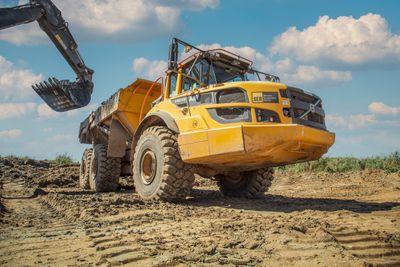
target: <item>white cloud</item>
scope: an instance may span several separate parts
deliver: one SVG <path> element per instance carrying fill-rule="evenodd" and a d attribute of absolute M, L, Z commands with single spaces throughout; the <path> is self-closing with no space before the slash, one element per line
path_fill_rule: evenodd
<path fill-rule="evenodd" d="M 326 115 L 326 121 L 329 127 L 330 126 L 340 127 L 344 128 L 353 129 L 374 125 L 378 122 L 373 114 L 359 114 L 346 116 L 338 115 L 328 115 L 330 114 Z"/>
<path fill-rule="evenodd" d="M 141 57 L 141 58 L 134 59 L 132 65 L 132 69 L 138 77 L 154 80 L 161 76 L 164 76 L 164 74 L 167 68 L 167 62 L 162 60 L 157 60 L 151 61 L 145 58 Z"/>
<path fill-rule="evenodd" d="M 3 30 L 0 31 L 0 40 L 9 42 L 17 45 L 32 44 L 37 44 L 46 43 L 50 42 L 46 38 L 46 34 L 42 31 L 37 23 L 33 21 L 33 23 L 21 25 L 17 27 L 14 27 Z"/>
<path fill-rule="evenodd" d="M 287 73 L 283 73 L 282 77 L 286 78 L 287 82 L 291 83 L 312 84 L 315 86 L 326 86 L 333 85 L 331 86 L 337 85 L 341 83 L 351 81 L 352 79 L 352 75 L 350 71 L 323 70 L 322 71 L 319 67 L 313 66 L 300 65 L 292 72 Z"/>
<path fill-rule="evenodd" d="M 29 114 L 35 111 L 36 107 L 36 103 L 29 102 L 27 103 L 0 103 L 0 120 L 3 120 L 13 118 L 19 118 Z"/>
<path fill-rule="evenodd" d="M 178 8 L 184 8 L 192 10 L 201 10 L 210 7 L 210 8 L 214 8 L 218 6 L 219 2 L 219 0 L 175 0 L 171 1 L 159 0 L 153 0 L 149 1 L 155 4 Z"/>
<path fill-rule="evenodd" d="M 299 30 L 295 27 L 291 27 L 285 32 L 275 38 L 270 49 L 271 54 L 293 57 L 302 62 L 317 62 L 321 64 L 338 64 L 348 66 L 353 66 L 369 64 L 380 65 L 386 63 L 399 63 L 400 59 L 400 35 L 390 32 L 387 21 L 381 15 L 369 13 L 357 19 L 350 16 L 341 16 L 335 19 L 324 16 L 320 17 L 316 24 L 303 30 Z"/>
<path fill-rule="evenodd" d="M 87 113 L 93 110 L 98 106 L 94 103 L 82 108 L 78 109 L 71 110 L 64 112 L 57 112 L 51 109 L 47 104 L 43 103 L 37 106 L 37 112 L 39 119 L 47 119 L 67 117 L 73 117 L 77 116 L 82 113 Z"/>
<path fill-rule="evenodd" d="M 22 133 L 23 132 L 19 129 L 13 129 L 9 130 L 6 130 L 0 131 L 0 137 L 3 138 L 14 138 L 19 137 Z"/>
<path fill-rule="evenodd" d="M 53 110 L 46 104 L 41 104 L 37 106 L 37 111 L 39 118 L 54 118 L 59 116 L 63 114 L 58 112 L 57 112 Z"/>
<path fill-rule="evenodd" d="M 395 116 L 400 115 L 400 107 L 392 107 L 385 104 L 381 102 L 372 102 L 368 107 L 370 114 L 364 114 L 346 115 L 348 116 L 335 114 L 333 115 L 330 114 L 326 115 L 326 121 L 329 126 L 339 127 L 341 128 L 354 129 L 376 125 L 383 126 L 400 127 L 400 120 Z M 394 116 L 391 118 L 385 117 L 387 118 L 376 116 L 379 115 L 385 115 Z"/>
<path fill-rule="evenodd" d="M 128 0 L 88 0 L 84 1 L 78 0 L 71 0 L 67 1 L 57 0 L 53 1 L 62 12 L 64 19 L 69 23 L 72 33 L 82 39 L 110 40 L 137 41 L 143 40 L 157 36 L 167 36 L 177 31 L 181 25 L 180 17 L 182 12 L 187 10 L 198 11 L 208 8 L 214 8 L 219 4 L 219 0 L 171 0 L 167 1 L 155 0 L 138 0 L 134 1 Z M 17 44 L 27 44 L 41 42 L 45 39 L 45 35 L 40 32 L 39 26 L 35 23 L 30 23 L 34 25 L 7 29 L 0 32 L 0 40 L 5 40 Z"/>
<path fill-rule="evenodd" d="M 391 115 L 393 116 L 400 115 L 400 107 L 392 107 L 385 104 L 381 102 L 373 102 L 368 106 L 368 110 L 373 113 L 375 114 L 384 115 Z"/>
<path fill-rule="evenodd" d="M 42 80 L 43 76 L 40 74 L 34 74 L 31 70 L 15 66 L 12 62 L 8 61 L 7 59 L 0 55 L 0 93 L 1 95 L 0 100 L 6 101 L 13 100 L 19 100 L 26 99 L 35 94 L 31 86 L 31 85 L 36 83 Z"/>

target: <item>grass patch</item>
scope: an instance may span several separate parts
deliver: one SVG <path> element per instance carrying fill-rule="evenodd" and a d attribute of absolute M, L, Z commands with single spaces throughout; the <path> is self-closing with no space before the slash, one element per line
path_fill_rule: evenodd
<path fill-rule="evenodd" d="M 58 154 L 52 162 L 53 164 L 58 165 L 64 165 L 71 164 L 75 163 L 70 155 L 66 153 L 62 154 Z"/>
<path fill-rule="evenodd" d="M 73 159 L 68 153 L 64 153 L 62 154 L 57 154 L 55 158 L 51 160 L 46 159 L 42 160 L 38 160 L 25 156 L 5 155 L 0 155 L 0 161 L 9 161 L 13 162 L 17 164 L 31 164 L 36 165 L 39 163 L 47 163 L 53 165 L 65 165 L 76 164 L 77 162 L 73 160 Z M 37 164 L 32 164 L 35 163 Z"/>
<path fill-rule="evenodd" d="M 339 173 L 352 171 L 373 170 L 383 170 L 389 172 L 400 172 L 400 152 L 397 151 L 385 156 L 370 157 L 366 158 L 344 157 L 324 157 L 318 160 L 304 163 L 300 163 L 281 167 L 278 167 L 278 169 L 287 171 L 298 172 L 331 172 L 329 173 L 339 172 Z"/>
<path fill-rule="evenodd" d="M 10 155 L 6 155 L 4 156 L 0 155 L 0 160 L 11 160 L 9 161 L 18 160 L 26 160 L 30 159 L 29 157 L 25 156 L 20 156 Z"/>

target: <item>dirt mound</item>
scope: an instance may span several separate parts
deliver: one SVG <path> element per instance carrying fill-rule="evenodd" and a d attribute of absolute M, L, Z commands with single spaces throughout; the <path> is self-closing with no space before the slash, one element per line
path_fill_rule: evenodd
<path fill-rule="evenodd" d="M 41 187 L 72 187 L 77 185 L 79 178 L 79 164 L 59 165 L 53 164 L 51 161 L 27 159 L 14 157 L 0 158 L 0 170 L 1 168 L 0 178 L 5 177 L 13 179 L 22 179 L 31 185 L 37 185 Z"/>
<path fill-rule="evenodd" d="M 353 198 L 357 196 L 366 196 L 386 193 L 400 190 L 400 172 L 391 173 L 380 170 L 366 170 L 358 172 L 333 173 L 319 172 L 314 172 L 296 173 L 277 171 L 275 176 L 278 178 L 274 182 L 273 192 L 279 194 L 280 192 L 294 196 L 310 196 L 323 195 L 331 197 L 349 198 Z"/>
<path fill-rule="evenodd" d="M 67 165 L 65 166 L 58 166 L 50 167 L 43 175 L 39 177 L 34 180 L 40 187 L 75 187 L 78 185 L 79 177 L 79 165 Z"/>

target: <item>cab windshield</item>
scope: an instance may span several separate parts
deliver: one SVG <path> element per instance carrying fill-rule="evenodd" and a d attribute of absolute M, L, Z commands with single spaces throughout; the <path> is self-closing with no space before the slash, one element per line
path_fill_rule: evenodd
<path fill-rule="evenodd" d="M 187 64 L 183 71 L 184 76 L 183 81 L 183 91 L 189 91 L 196 88 L 199 88 L 214 84 L 243 81 L 260 80 L 260 72 L 250 69 L 246 69 L 240 68 L 239 64 L 235 65 L 235 60 L 230 64 L 225 63 L 227 62 L 213 61 L 208 58 L 204 58 L 200 60 L 195 59 Z"/>
<path fill-rule="evenodd" d="M 198 87 L 209 86 L 207 85 L 222 83 L 232 81 L 241 81 L 245 80 L 245 76 L 243 72 L 239 69 L 225 68 L 217 63 L 209 61 L 206 59 L 202 59 L 197 62 L 193 62 L 186 67 L 183 71 L 185 75 L 185 82 L 189 84 L 196 84 L 197 82 Z"/>

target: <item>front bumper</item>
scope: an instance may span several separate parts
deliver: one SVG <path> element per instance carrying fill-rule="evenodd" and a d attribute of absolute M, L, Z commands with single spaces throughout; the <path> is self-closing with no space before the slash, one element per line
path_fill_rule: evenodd
<path fill-rule="evenodd" d="M 220 166 L 239 167 L 243 169 L 261 167 L 271 167 L 318 159 L 325 154 L 335 141 L 335 134 L 330 132 L 296 124 L 271 124 L 269 125 L 240 125 L 216 129 L 187 132 L 180 134 L 178 139 L 179 147 L 182 159 L 186 162 L 196 164 L 202 164 L 212 166 Z"/>

